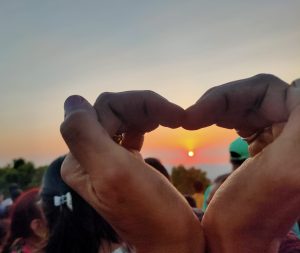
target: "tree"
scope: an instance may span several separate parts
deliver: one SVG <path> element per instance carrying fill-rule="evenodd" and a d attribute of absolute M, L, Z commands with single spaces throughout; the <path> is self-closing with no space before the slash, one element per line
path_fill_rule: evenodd
<path fill-rule="evenodd" d="M 32 178 L 30 184 L 29 182 L 28 187 L 37 187 L 41 186 L 43 176 L 45 172 L 48 167 L 49 166 L 42 166 L 37 168 L 36 168 L 35 172 Z"/>
<path fill-rule="evenodd" d="M 44 166 L 36 168 L 33 163 L 22 158 L 13 159 L 12 163 L 4 167 L 0 168 L 0 191 L 1 191 L 7 194 L 10 183 L 17 183 L 21 189 L 25 190 L 32 187 L 39 187 L 41 184 L 42 178 L 45 171 L 48 166 Z"/>
<path fill-rule="evenodd" d="M 22 166 L 26 164 L 25 160 L 22 158 L 17 158 L 19 159 L 14 159 L 13 162 L 13 168 L 17 169 Z"/>
<path fill-rule="evenodd" d="M 194 192 L 194 188 L 193 186 L 195 181 L 201 181 L 203 185 L 204 189 L 210 184 L 210 180 L 207 178 L 206 173 L 200 169 L 196 169 L 195 167 L 188 168 L 188 169 L 183 166 L 184 165 L 180 165 L 176 167 L 173 167 L 171 177 L 173 183 L 176 188 L 183 194 L 193 194 Z"/>

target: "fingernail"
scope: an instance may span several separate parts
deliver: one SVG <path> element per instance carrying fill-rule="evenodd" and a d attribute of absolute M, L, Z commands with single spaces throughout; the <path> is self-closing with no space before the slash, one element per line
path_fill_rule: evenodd
<path fill-rule="evenodd" d="M 64 105 L 65 116 L 69 114 L 71 112 L 82 107 L 83 103 L 85 100 L 84 98 L 78 95 L 73 95 L 69 97 L 68 97 L 65 102 Z"/>

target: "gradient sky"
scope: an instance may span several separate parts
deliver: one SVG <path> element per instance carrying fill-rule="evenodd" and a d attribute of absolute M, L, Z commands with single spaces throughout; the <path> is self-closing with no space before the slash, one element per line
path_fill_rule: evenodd
<path fill-rule="evenodd" d="M 37 165 L 46 164 L 67 150 L 59 134 L 59 125 L 63 117 L 63 103 L 66 97 L 72 94 L 81 94 L 93 103 L 100 93 L 106 91 L 121 91 L 135 89 L 151 89 L 185 108 L 192 104 L 210 87 L 233 80 L 248 77 L 261 72 L 274 73 L 289 83 L 300 76 L 300 31 L 299 27 L 300 1 L 296 0 L 208 1 L 181 1 L 177 0 L 161 1 L 54 1 L 18 1 L 2 0 L 0 4 L 0 114 L 1 118 L 0 131 L 0 166 L 9 163 L 13 158 L 22 157 L 34 161 Z M 173 131 L 161 128 L 147 136 L 143 155 L 157 155 L 165 164 L 215 164 L 226 165 L 228 159 L 227 146 L 235 137 L 234 132 L 213 127 L 194 132 L 188 132 L 181 129 Z M 196 150 L 196 157 L 187 160 L 187 149 Z"/>

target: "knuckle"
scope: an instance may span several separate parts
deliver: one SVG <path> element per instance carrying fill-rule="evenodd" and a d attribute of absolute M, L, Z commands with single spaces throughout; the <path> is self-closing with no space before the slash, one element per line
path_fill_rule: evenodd
<path fill-rule="evenodd" d="M 300 87 L 300 78 L 295 80 L 290 84 L 295 87 Z"/>
<path fill-rule="evenodd" d="M 255 76 L 254 77 L 254 78 L 259 80 L 260 81 L 267 82 L 271 82 L 278 81 L 279 79 L 279 78 L 272 74 L 262 73 L 259 74 Z"/>
<path fill-rule="evenodd" d="M 225 87 L 226 84 L 222 85 L 210 88 L 201 96 L 199 100 L 204 98 L 208 96 L 210 96 L 214 94 L 219 91 L 220 87 L 222 88 Z"/>
<path fill-rule="evenodd" d="M 141 91 L 138 95 L 140 95 L 144 101 L 145 102 L 148 104 L 149 102 L 152 103 L 152 102 L 157 100 L 161 98 L 160 95 L 155 92 L 151 90 L 145 90 Z"/>
<path fill-rule="evenodd" d="M 102 93 L 98 96 L 96 100 L 95 105 L 104 103 L 105 102 L 111 99 L 111 97 L 115 94 L 111 92 L 104 92 Z"/>
<path fill-rule="evenodd" d="M 146 96 L 156 97 L 159 95 L 157 93 L 151 90 L 145 90 L 143 91 Z"/>

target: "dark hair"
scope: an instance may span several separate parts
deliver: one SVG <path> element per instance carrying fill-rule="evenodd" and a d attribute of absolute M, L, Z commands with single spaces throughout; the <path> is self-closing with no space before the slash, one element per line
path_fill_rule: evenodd
<path fill-rule="evenodd" d="M 19 190 L 20 188 L 20 186 L 16 183 L 11 183 L 8 188 L 8 189 L 10 193 L 15 190 Z"/>
<path fill-rule="evenodd" d="M 204 189 L 203 184 L 201 181 L 197 180 L 194 182 L 194 186 L 195 192 L 203 192 Z"/>
<path fill-rule="evenodd" d="M 45 248 L 46 253 L 67 253 L 65 252 L 80 253 L 84 252 L 93 253 L 97 253 L 102 244 L 103 240 L 109 243 L 115 243 L 119 242 L 118 236 L 111 226 L 94 209 L 66 184 L 63 181 L 60 174 L 61 165 L 65 157 L 60 157 L 51 164 L 44 175 L 41 193 L 42 204 L 48 225 L 49 231 L 49 237 L 48 242 Z M 54 196 L 59 196 L 64 195 L 71 192 L 73 209 L 71 210 L 64 204 L 58 207 L 54 205 Z"/>
<path fill-rule="evenodd" d="M 170 181 L 170 177 L 166 169 L 158 159 L 150 157 L 151 158 L 148 158 L 144 159 L 145 162 L 154 168 L 162 174 Z"/>
<path fill-rule="evenodd" d="M 242 165 L 246 160 L 230 160 L 232 164 L 233 165 L 238 167 Z"/>
<path fill-rule="evenodd" d="M 10 215 L 11 221 L 7 240 L 5 244 L 3 252 L 9 252 L 9 249 L 13 242 L 18 238 L 26 238 L 30 237 L 33 233 L 31 226 L 31 221 L 38 218 L 42 218 L 42 214 L 36 203 L 38 200 L 39 188 L 34 188 L 21 194 L 14 204 L 13 203 L 12 209 Z"/>
<path fill-rule="evenodd" d="M 9 186 L 9 191 L 12 201 L 15 202 L 17 198 L 21 195 L 22 191 L 18 184 L 16 183 L 11 183 Z"/>
<path fill-rule="evenodd" d="M 214 181 L 214 183 L 219 184 L 220 184 L 224 183 L 227 178 L 232 174 L 230 173 L 224 173 L 226 174 L 219 175 Z"/>

